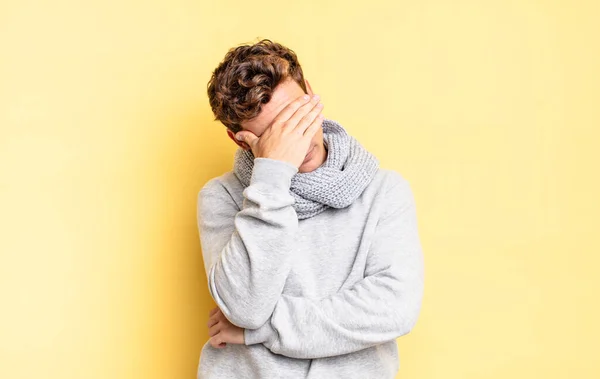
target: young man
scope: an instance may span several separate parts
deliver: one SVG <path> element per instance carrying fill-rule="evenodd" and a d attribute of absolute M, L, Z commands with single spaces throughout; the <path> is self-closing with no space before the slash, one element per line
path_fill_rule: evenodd
<path fill-rule="evenodd" d="M 377 159 L 367 151 L 336 122 L 322 117 L 323 106 L 305 79 L 295 53 L 282 45 L 265 40 L 231 49 L 213 73 L 208 86 L 209 101 L 216 118 L 226 126 L 228 136 L 238 145 L 233 170 L 211 180 L 200 190 L 198 200 L 198 225 L 209 290 L 217 306 L 210 314 L 208 325 L 211 338 L 202 348 L 197 379 L 256 378 L 360 378 L 393 379 L 399 367 L 396 338 L 408 333 L 414 326 L 420 310 L 423 290 L 423 260 L 417 228 L 415 201 L 408 182 L 397 172 L 380 168 Z"/>

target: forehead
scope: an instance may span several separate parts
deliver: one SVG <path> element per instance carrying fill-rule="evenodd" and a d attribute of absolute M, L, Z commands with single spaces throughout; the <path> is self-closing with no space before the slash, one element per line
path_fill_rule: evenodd
<path fill-rule="evenodd" d="M 287 79 L 276 87 L 269 102 L 263 105 L 261 111 L 258 116 L 250 120 L 244 121 L 240 124 L 244 130 L 248 130 L 259 136 L 271 123 L 276 116 L 288 105 L 293 101 L 304 94 L 304 92 L 300 86 L 292 79 Z"/>

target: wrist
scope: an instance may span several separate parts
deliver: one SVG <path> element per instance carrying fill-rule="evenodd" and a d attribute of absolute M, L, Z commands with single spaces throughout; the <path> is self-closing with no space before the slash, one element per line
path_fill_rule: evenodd
<path fill-rule="evenodd" d="M 298 172 L 298 168 L 292 164 L 287 162 L 270 158 L 265 158 L 259 157 L 254 159 L 254 165 L 252 174 L 250 184 L 263 183 L 269 184 L 278 187 L 285 187 L 289 189 L 291 185 L 291 178 Z"/>

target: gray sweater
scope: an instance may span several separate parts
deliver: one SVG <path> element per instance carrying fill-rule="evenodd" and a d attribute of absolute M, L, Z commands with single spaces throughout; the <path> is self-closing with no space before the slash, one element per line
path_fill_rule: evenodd
<path fill-rule="evenodd" d="M 399 368 L 399 358 L 395 339 L 409 332 L 415 324 L 420 310 L 423 291 L 423 260 L 417 227 L 415 202 L 408 181 L 395 171 L 381 169 L 360 197 L 349 207 L 341 209 L 330 208 L 314 217 L 299 221 L 293 207 L 294 199 L 290 192 L 291 177 L 298 172 L 292 164 L 267 158 L 256 158 L 250 184 L 246 189 L 231 171 L 211 180 L 200 190 L 198 198 L 198 227 L 210 294 L 225 316 L 234 324 L 245 329 L 245 345 L 228 344 L 225 348 L 215 349 L 208 342 L 203 346 L 198 367 L 198 379 L 307 378 L 315 379 L 350 378 L 393 379 Z"/>

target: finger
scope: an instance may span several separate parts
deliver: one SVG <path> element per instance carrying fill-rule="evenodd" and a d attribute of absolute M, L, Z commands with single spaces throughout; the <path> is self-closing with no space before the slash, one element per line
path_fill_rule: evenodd
<path fill-rule="evenodd" d="M 297 126 L 303 118 L 316 107 L 319 103 L 320 98 L 319 95 L 315 95 L 310 101 L 302 106 L 295 112 L 293 116 L 290 117 L 286 124 L 293 127 Z"/>
<path fill-rule="evenodd" d="M 259 138 L 253 133 L 249 131 L 241 131 L 235 134 L 235 136 L 238 141 L 242 141 L 245 142 L 251 147 L 253 146 L 255 141 Z"/>
<path fill-rule="evenodd" d="M 273 124 L 287 121 L 299 108 L 309 102 L 311 98 L 310 95 L 306 94 L 299 97 L 286 106 L 275 118 L 273 121 Z"/>
<path fill-rule="evenodd" d="M 221 331 L 222 324 L 221 323 L 217 323 L 215 324 L 209 328 L 209 336 L 213 337 Z"/>
<path fill-rule="evenodd" d="M 319 115 L 322 111 L 324 107 L 322 103 L 318 103 L 311 111 L 302 118 L 298 124 L 293 130 L 297 132 L 301 135 L 304 134 L 306 130 Z"/>
<path fill-rule="evenodd" d="M 311 124 L 306 130 L 304 134 L 304 137 L 311 139 L 321 127 L 323 123 L 324 119 L 324 116 L 321 112 L 315 119 Z"/>
<path fill-rule="evenodd" d="M 220 334 L 214 335 L 216 336 L 211 337 L 210 342 L 211 346 L 215 347 L 216 348 L 222 348 L 226 346 L 226 345 L 222 340 L 220 337 Z"/>
<path fill-rule="evenodd" d="M 216 335 L 211 337 L 209 341 L 210 341 L 211 346 L 218 348 L 220 343 L 219 339 L 218 338 L 218 334 Z"/>
<path fill-rule="evenodd" d="M 209 328 L 218 323 L 220 321 L 217 318 L 213 317 L 211 317 L 207 323 L 207 327 Z"/>
<path fill-rule="evenodd" d="M 209 317 L 212 317 L 213 315 L 214 314 L 221 309 L 218 307 L 216 307 L 212 309 L 209 313 Z"/>

